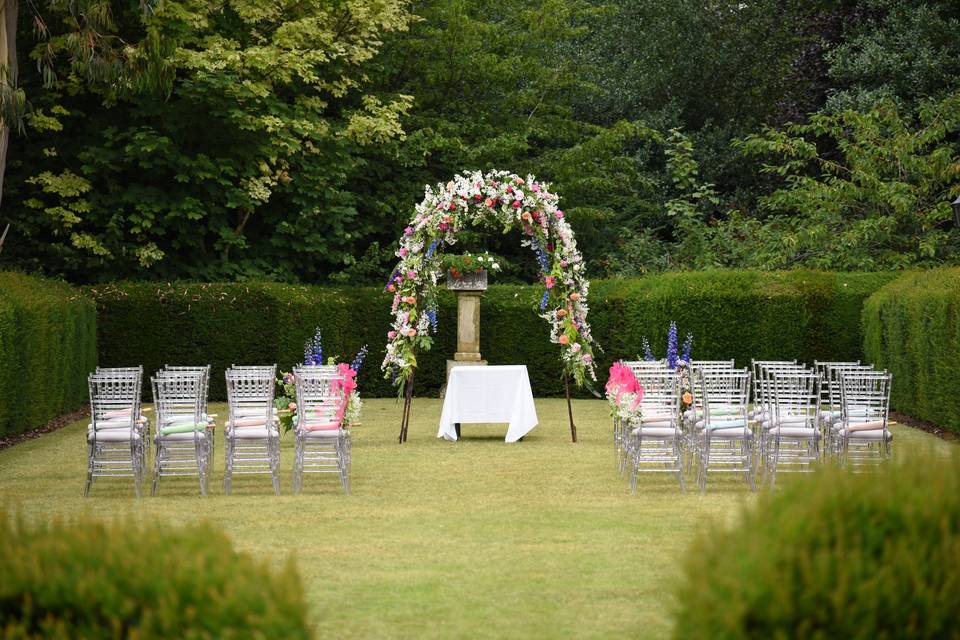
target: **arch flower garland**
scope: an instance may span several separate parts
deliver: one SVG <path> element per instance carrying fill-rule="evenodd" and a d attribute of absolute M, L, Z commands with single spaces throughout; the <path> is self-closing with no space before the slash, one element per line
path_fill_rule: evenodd
<path fill-rule="evenodd" d="M 502 227 L 504 233 L 518 227 L 525 236 L 521 244 L 534 250 L 541 270 L 540 278 L 545 288 L 540 303 L 540 314 L 551 326 L 550 340 L 560 346 L 564 372 L 580 386 L 589 378 L 595 381 L 594 343 L 587 320 L 589 283 L 585 275 L 585 263 L 578 249 L 572 229 L 558 206 L 560 198 L 530 174 L 525 178 L 507 171 L 492 171 L 485 174 L 478 171 L 465 175 L 457 175 L 449 182 L 426 187 L 424 200 L 416 207 L 416 214 L 404 231 L 396 254 L 400 261 L 387 283 L 387 290 L 393 293 L 394 322 L 387 336 L 386 355 L 382 365 L 386 377 L 393 377 L 401 390 L 417 366 L 417 349 L 429 350 L 433 343 L 429 333 L 436 331 L 436 296 L 438 279 L 443 275 L 439 255 L 445 247 L 455 245 L 459 231 L 471 226 Z"/>

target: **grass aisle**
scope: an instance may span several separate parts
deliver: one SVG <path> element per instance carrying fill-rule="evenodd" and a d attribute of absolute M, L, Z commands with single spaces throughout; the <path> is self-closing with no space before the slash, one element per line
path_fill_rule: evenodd
<path fill-rule="evenodd" d="M 416 399 L 407 445 L 396 445 L 401 405 L 393 400 L 365 400 L 364 426 L 354 429 L 353 495 L 344 497 L 332 476 L 306 476 L 304 494 L 291 496 L 292 434 L 283 438 L 281 498 L 273 497 L 268 477 L 235 477 L 232 497 L 222 496 L 222 436 L 218 433 L 218 454 L 209 498 L 200 498 L 196 481 L 185 478 L 164 479 L 159 497 L 134 500 L 128 479 L 100 479 L 89 500 L 81 497 L 85 469 L 84 422 L 0 452 L 0 504 L 35 518 L 80 514 L 182 523 L 205 520 L 225 529 L 238 547 L 280 567 L 291 554 L 297 560 L 319 637 L 610 637 L 626 635 L 658 638 L 670 635 L 671 594 L 685 549 L 696 532 L 736 518 L 739 506 L 754 499 L 741 480 L 717 478 L 704 497 L 693 491 L 681 495 L 668 476 L 642 477 L 639 495 L 633 497 L 615 468 L 606 402 L 574 401 L 580 443 L 570 444 L 564 400 L 537 400 L 540 424 L 521 444 L 504 444 L 505 426 L 464 426 L 465 441 L 451 443 L 435 439 L 441 406 L 437 399 Z M 895 455 L 900 461 L 920 452 L 946 452 L 951 445 L 914 429 L 895 427 Z M 213 407 L 223 421 L 225 406 Z"/>

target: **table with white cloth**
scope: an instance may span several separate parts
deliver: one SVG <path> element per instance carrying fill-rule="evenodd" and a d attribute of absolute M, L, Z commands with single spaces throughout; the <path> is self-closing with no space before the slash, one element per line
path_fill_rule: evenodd
<path fill-rule="evenodd" d="M 443 405 L 438 436 L 450 440 L 458 440 L 457 427 L 458 423 L 509 423 L 505 441 L 511 443 L 520 440 L 538 424 L 537 416 L 526 366 L 520 365 L 499 366 L 456 366 L 451 368 Z"/>

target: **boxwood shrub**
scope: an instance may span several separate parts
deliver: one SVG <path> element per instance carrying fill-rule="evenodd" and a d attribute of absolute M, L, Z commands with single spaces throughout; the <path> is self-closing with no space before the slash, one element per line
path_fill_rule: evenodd
<path fill-rule="evenodd" d="M 749 509 L 733 528 L 710 527 L 685 555 L 685 573 L 677 594 L 674 638 L 714 638 L 728 640 L 755 638 L 960 638 L 957 619 L 960 603 L 960 465 L 955 455 L 952 461 L 914 460 L 879 473 L 855 475 L 831 468 L 788 484 L 787 489 L 763 496 L 755 507 Z"/>
<path fill-rule="evenodd" d="M 96 367 L 96 313 L 94 303 L 75 289 L 65 284 L 16 273 L 0 272 L 0 435 L 10 435 L 40 426 L 58 416 L 83 406 L 89 400 L 85 376 Z"/>
<path fill-rule="evenodd" d="M 318 325 L 322 330 L 326 353 L 349 360 L 364 343 L 371 351 L 359 381 L 361 390 L 370 397 L 394 395 L 395 391 L 379 370 L 390 322 L 390 295 L 379 288 L 336 288 L 275 284 L 170 284 L 118 283 L 88 289 L 97 302 L 100 357 L 103 365 L 144 364 L 149 373 L 167 363 L 209 363 L 215 368 L 210 395 L 224 398 L 223 370 L 232 363 L 276 363 L 284 369 L 301 360 L 303 345 Z M 895 276 L 884 273 L 843 274 L 808 271 L 773 273 L 718 270 L 593 283 L 590 318 L 595 336 L 603 348 L 598 363 L 602 385 L 606 369 L 614 359 L 637 356 L 642 336 L 647 335 L 662 356 L 669 320 L 676 320 L 682 333 L 695 333 L 695 358 L 736 358 L 740 365 L 748 365 L 750 358 L 846 359 L 862 357 L 861 307 L 865 298 Z M 538 286 L 493 285 L 482 302 L 481 353 L 491 364 L 522 363 L 527 365 L 536 395 L 562 395 L 557 345 L 549 344 L 549 328 L 536 309 L 543 289 Z M 456 350 L 456 298 L 444 289 L 440 297 L 439 332 L 432 351 L 421 355 L 415 386 L 419 395 L 436 394 L 445 380 L 445 362 Z"/>
<path fill-rule="evenodd" d="M 960 335 L 960 268 L 943 268 L 909 274 L 881 288 L 868 299 L 864 307 L 865 349 L 868 359 L 893 373 L 891 405 L 900 411 L 960 432 Z"/>
<path fill-rule="evenodd" d="M 302 584 L 292 564 L 279 574 L 247 555 L 235 552 L 227 536 L 206 526 L 192 526 L 180 529 L 104 522 L 87 519 L 34 525 L 0 512 L 0 636 L 7 638 L 61 637 L 66 638 L 308 638 L 307 609 Z"/>

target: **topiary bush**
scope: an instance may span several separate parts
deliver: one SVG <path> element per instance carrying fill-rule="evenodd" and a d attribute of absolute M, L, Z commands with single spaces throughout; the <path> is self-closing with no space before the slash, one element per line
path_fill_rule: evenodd
<path fill-rule="evenodd" d="M 262 283 L 238 284 L 172 284 L 119 283 L 87 289 L 97 302 L 101 364 L 108 366 L 143 364 L 149 374 L 169 362 L 212 364 L 211 398 L 224 399 L 223 370 L 233 363 L 275 363 L 285 369 L 302 360 L 303 345 L 318 325 L 322 330 L 326 354 L 349 360 L 364 343 L 371 350 L 358 382 L 367 397 L 395 395 L 396 390 L 379 372 L 391 319 L 391 295 L 378 288 L 338 288 Z M 810 271 L 775 273 L 718 270 L 596 282 L 592 286 L 590 319 L 594 334 L 604 351 L 598 355 L 598 371 L 604 372 L 615 359 L 636 357 L 642 336 L 648 336 L 662 355 L 669 321 L 675 318 L 682 332 L 692 331 L 696 337 L 694 353 L 698 359 L 735 358 L 742 367 L 752 358 L 855 359 L 862 357 L 861 309 L 864 298 L 893 278 L 893 274 L 840 274 Z M 549 325 L 538 316 L 541 286 L 494 285 L 486 292 L 482 305 L 481 353 L 491 364 L 526 363 L 535 394 L 542 396 L 563 394 L 558 346 L 549 342 Z M 445 380 L 445 362 L 456 350 L 456 297 L 444 290 L 439 299 L 439 331 L 432 350 L 418 355 L 416 390 L 419 395 L 436 394 Z"/>
<path fill-rule="evenodd" d="M 0 514 L 0 636 L 14 638 L 60 637 L 65 638 L 223 638 L 248 637 L 271 638 L 310 638 L 306 603 L 300 579 L 292 565 L 277 573 L 247 555 L 235 552 L 227 536 L 207 526 L 192 526 L 180 529 L 126 524 L 109 524 L 87 519 L 49 524 L 32 524 Z"/>
<path fill-rule="evenodd" d="M 86 376 L 97 364 L 96 337 L 96 309 L 92 301 L 66 284 L 16 273 L 0 272 L 0 436 L 13 434 L 41 426 L 53 418 L 84 406 L 88 400 Z"/>
<path fill-rule="evenodd" d="M 950 429 L 960 432 L 960 336 L 960 268 L 945 268 L 908 274 L 880 289 L 867 300 L 863 310 L 864 346 L 867 358 L 879 367 L 889 370 L 894 378 L 891 393 L 891 405 L 897 410 Z"/>
<path fill-rule="evenodd" d="M 679 639 L 814 638 L 878 639 L 883 638 L 960 638 L 957 616 L 960 607 L 960 467 L 955 456 L 952 461 L 915 461 L 874 474 L 851 475 L 835 469 L 824 470 L 765 496 L 732 529 L 714 529 L 701 536 L 686 555 L 685 576 L 678 590 L 674 637 Z"/>

